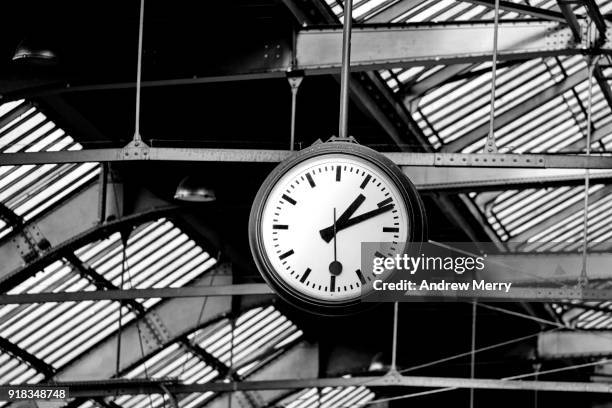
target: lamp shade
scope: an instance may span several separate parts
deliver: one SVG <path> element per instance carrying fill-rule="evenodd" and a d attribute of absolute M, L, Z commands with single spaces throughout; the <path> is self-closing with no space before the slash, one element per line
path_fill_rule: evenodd
<path fill-rule="evenodd" d="M 216 200 L 216 196 L 214 191 L 201 183 L 198 179 L 192 176 L 187 176 L 181 180 L 176 190 L 174 197 L 177 200 L 195 202 L 210 202 Z"/>
<path fill-rule="evenodd" d="M 19 43 L 12 58 L 13 61 L 23 61 L 46 64 L 54 64 L 57 60 L 57 54 L 51 49 L 35 42 L 31 38 L 26 38 Z"/>

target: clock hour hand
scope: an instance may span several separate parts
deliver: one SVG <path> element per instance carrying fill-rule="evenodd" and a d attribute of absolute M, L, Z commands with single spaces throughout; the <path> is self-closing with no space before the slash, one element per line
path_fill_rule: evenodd
<path fill-rule="evenodd" d="M 365 200 L 366 199 L 364 195 L 363 194 L 359 194 L 356 198 L 347 208 L 336 220 L 336 224 L 340 224 L 343 223 L 349 219 Z"/>
<path fill-rule="evenodd" d="M 335 230 L 336 233 L 344 229 L 362 222 L 391 210 L 394 208 L 394 204 L 389 204 L 368 212 L 359 215 L 342 222 L 342 223 L 336 221 Z M 334 235 L 334 225 L 320 230 L 320 234 L 324 241 L 329 243 L 333 239 Z"/>
<path fill-rule="evenodd" d="M 354 213 L 365 200 L 365 196 L 363 194 L 359 194 L 356 198 L 347 208 L 336 221 L 335 225 L 341 224 L 347 221 Z M 327 242 L 330 242 L 334 235 L 334 225 L 333 225 L 324 229 L 320 230 L 321 237 Z"/>

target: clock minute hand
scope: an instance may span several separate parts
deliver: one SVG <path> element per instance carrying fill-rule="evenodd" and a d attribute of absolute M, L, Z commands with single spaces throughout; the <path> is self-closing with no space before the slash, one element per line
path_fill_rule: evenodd
<path fill-rule="evenodd" d="M 336 233 L 344 229 L 362 222 L 381 214 L 389 211 L 394 208 L 394 204 L 389 204 L 368 212 L 359 215 L 355 217 L 349 219 L 342 222 L 336 222 Z M 333 225 L 320 231 L 321 236 L 326 242 L 330 242 L 334 235 L 334 227 Z"/>

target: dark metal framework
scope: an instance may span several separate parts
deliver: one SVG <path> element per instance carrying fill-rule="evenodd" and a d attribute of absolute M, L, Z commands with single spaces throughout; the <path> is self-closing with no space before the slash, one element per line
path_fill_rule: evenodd
<path fill-rule="evenodd" d="M 364 71 L 387 68 L 455 64 L 400 92 L 407 101 L 419 98 L 429 90 L 466 72 L 468 67 L 489 57 L 488 51 L 475 41 L 491 32 L 491 24 L 433 23 L 427 24 L 357 27 L 354 39 L 355 58 L 352 70 L 362 72 L 352 82 L 354 96 L 363 99 L 384 128 L 400 143 L 409 131 L 416 140 L 426 140 L 405 109 L 391 101 L 384 112 L 369 98 L 363 84 L 384 85 L 378 75 Z M 524 383 L 495 380 L 448 379 L 431 377 L 376 377 L 378 378 L 295 380 L 260 383 L 241 382 L 217 384 L 187 385 L 170 382 L 113 382 L 93 384 L 71 384 L 75 396 L 98 398 L 124 392 L 159 393 L 162 384 L 173 393 L 182 392 L 226 391 L 257 389 L 363 385 L 374 386 L 392 386 L 451 387 L 593 392 L 611 393 L 610 385 L 589 383 L 563 383 L 542 382 Z M 587 23 L 564 1 L 559 2 L 561 13 L 504 1 L 500 1 L 500 9 L 546 20 L 530 22 L 519 21 L 501 25 L 501 36 L 509 40 L 505 47 L 501 44 L 500 59 L 521 61 L 536 56 L 559 56 L 589 53 L 607 56 L 611 50 L 606 38 L 606 21 L 593 0 L 586 0 L 585 7 L 599 35 L 596 48 L 589 49 L 583 34 Z M 127 300 L 139 297 L 207 296 L 270 293 L 267 288 L 260 286 L 226 286 L 173 289 L 138 289 L 120 292 L 94 270 L 81 263 L 70 250 L 76 245 L 121 227 L 125 223 L 138 222 L 175 209 L 160 209 L 99 226 L 60 247 L 53 248 L 2 282 L 2 292 L 13 286 L 51 260 L 63 258 L 69 261 L 79 273 L 97 285 L 100 290 L 95 292 L 0 296 L 1 304 L 37 301 L 61 301 L 95 299 Z M 444 153 L 393 153 L 388 155 L 408 173 L 421 166 L 441 178 L 435 169 L 546 168 L 567 168 L 612 169 L 612 159 L 606 156 L 589 158 L 573 155 L 455 154 L 484 136 L 484 128 L 480 127 L 443 147 Z M 158 160 L 257 162 L 277 162 L 289 156 L 291 152 L 206 149 L 164 149 L 129 146 L 123 148 L 91 151 L 9 154 L 0 155 L 0 165 Z M 335 28 L 302 30 L 298 36 L 296 53 L 303 65 L 297 67 L 310 75 L 336 73 L 339 68 L 339 52 L 334 51 L 339 42 L 339 30 Z M 189 79 L 150 81 L 142 86 L 161 86 L 191 83 L 252 79 L 284 76 L 290 53 L 285 52 L 278 65 L 264 69 L 253 65 L 240 71 Z M 579 71 L 530 101 L 500 115 L 495 123 L 497 129 L 585 81 L 585 74 Z M 54 371 L 4 339 L 0 339 L 0 346 L 49 377 Z M 120 84 L 83 84 L 66 88 L 47 89 L 42 93 L 129 87 L 134 84 L 127 82 Z M 420 48 L 405 49 L 407 38 L 422 37 L 430 38 L 435 31 L 441 36 L 437 48 Z M 612 105 L 612 92 L 601 67 L 597 65 L 594 75 L 608 104 Z M 392 16 L 415 2 L 402 0 L 377 15 L 371 22 L 387 22 L 385 15 Z M 10 209 L 0 206 L 0 216 L 19 230 L 25 223 Z M 490 181 L 484 179 L 456 189 L 497 188 L 509 179 Z M 203 351 L 184 345 L 227 374 L 227 367 Z M 456 37 L 468 47 L 460 53 L 447 47 L 448 39 Z M 452 181 L 444 185 L 427 184 L 428 177 L 423 177 L 424 190 L 446 190 L 454 187 Z M 518 176 L 516 187 L 533 187 L 538 182 Z M 592 140 L 599 140 L 609 133 L 610 128 L 597 128 Z M 565 184 L 579 180 L 575 174 L 549 182 Z M 575 295 L 563 290 L 548 299 L 566 299 Z M 286 4 L 301 18 L 305 19 L 300 7 L 287 0 Z M 370 53 L 372 47 L 384 49 L 388 53 L 381 58 Z M 127 302 L 138 315 L 144 312 L 137 302 Z M 467 0 L 475 4 L 491 6 L 489 0 Z M 8 98 L 39 91 L 23 89 Z M 567 22 L 568 26 L 559 28 L 557 22 Z M 610 174 L 604 174 L 599 178 L 606 182 Z M 575 41 L 565 40 L 570 31 Z M 604 195 L 610 189 L 606 187 L 597 194 Z M 512 42 L 522 44 L 519 48 L 512 48 Z M 389 97 L 388 90 L 379 89 L 381 93 Z M 584 296 L 586 292 L 580 290 L 575 297 Z M 399 126 L 391 123 L 401 118 Z M 536 228 L 546 228 L 545 222 Z M 574 147 L 581 147 L 580 141 Z"/>

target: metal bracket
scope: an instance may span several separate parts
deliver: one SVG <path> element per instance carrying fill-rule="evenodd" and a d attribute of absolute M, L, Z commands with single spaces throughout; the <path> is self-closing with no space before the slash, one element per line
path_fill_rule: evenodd
<path fill-rule="evenodd" d="M 133 140 L 124 147 L 118 151 L 118 156 L 123 159 L 142 160 L 147 160 L 150 156 L 150 147 L 145 143 L 141 140 Z"/>
<path fill-rule="evenodd" d="M 507 157 L 503 154 L 490 154 L 486 153 L 469 155 L 450 153 L 441 153 L 435 155 L 435 166 L 456 166 L 460 164 L 467 166 L 480 165 L 489 165 L 494 166 L 497 164 L 504 164 L 510 167 L 542 167 L 545 163 L 543 157 L 538 156 L 534 157 L 530 157 L 530 155 L 518 155 L 514 154 Z"/>
<path fill-rule="evenodd" d="M 359 144 L 357 140 L 352 136 L 343 137 L 332 135 L 329 139 L 325 141 L 325 143 L 336 142 L 343 142 L 348 143 Z"/>
<path fill-rule="evenodd" d="M 42 234 L 38 227 L 34 224 L 28 224 L 26 225 L 22 225 L 18 235 L 15 235 L 12 239 L 18 250 L 20 255 L 26 264 L 38 258 L 46 251 L 51 248 L 51 244 Z"/>
<path fill-rule="evenodd" d="M 153 311 L 149 311 L 143 318 L 145 325 L 144 331 L 142 329 L 144 346 L 148 350 L 145 350 L 145 354 L 155 350 L 159 347 L 170 341 L 171 337 L 168 330 L 159 316 Z"/>

